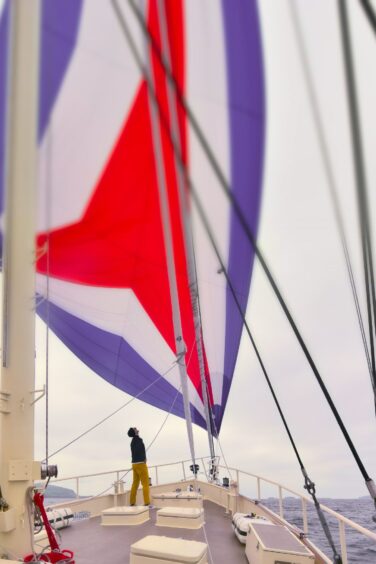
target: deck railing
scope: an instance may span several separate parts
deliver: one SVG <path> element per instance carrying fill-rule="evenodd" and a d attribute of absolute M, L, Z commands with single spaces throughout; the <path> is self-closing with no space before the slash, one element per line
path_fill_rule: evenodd
<path fill-rule="evenodd" d="M 266 484 L 276 489 L 276 496 L 279 501 L 279 517 L 284 520 L 284 494 L 290 494 L 300 499 L 301 503 L 301 511 L 304 533 L 308 535 L 309 529 L 307 506 L 313 503 L 311 499 L 279 483 L 246 471 L 235 468 L 219 465 L 218 469 L 230 474 L 229 478 L 237 483 L 239 495 L 248 500 L 262 502 L 262 485 Z M 343 564 L 348 564 L 346 532 L 346 526 L 371 539 L 376 542 L 376 533 L 372 532 L 324 505 L 320 504 L 323 511 L 336 519 L 339 531 L 339 537 Z M 115 483 L 121 483 L 132 468 L 122 469 L 65 478 L 54 479 L 52 483 L 74 481 L 77 499 L 81 497 L 81 483 L 89 478 L 103 477 L 108 476 L 111 485 L 106 489 L 93 497 L 104 495 L 114 488 Z M 176 477 L 173 481 L 183 481 L 192 478 L 192 474 L 187 472 L 187 468 L 191 463 L 191 459 L 181 461 L 149 466 L 150 475 L 155 486 L 172 480 L 160 482 L 161 469 L 177 467 Z M 253 498 L 241 488 L 245 477 L 254 479 L 257 495 Z M 197 459 L 202 464 L 203 474 L 208 482 L 209 472 L 209 457 Z"/>

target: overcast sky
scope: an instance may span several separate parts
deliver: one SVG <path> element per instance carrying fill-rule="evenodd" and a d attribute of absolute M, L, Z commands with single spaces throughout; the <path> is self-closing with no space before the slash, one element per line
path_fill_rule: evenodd
<path fill-rule="evenodd" d="M 370 476 L 376 477 L 376 424 L 371 386 L 333 210 L 304 82 L 287 0 L 261 0 L 260 9 L 265 57 L 268 119 L 265 171 L 259 235 L 259 244 L 298 325 Z M 361 475 L 307 363 L 261 270 L 256 263 L 254 270 L 247 317 L 308 473 L 316 484 L 319 497 L 354 497 L 368 494 Z M 303 493 L 302 476 L 259 366 L 247 338 L 243 337 L 237 366 L 220 436 L 222 447 L 229 465 L 272 479 Z M 301 17 L 328 141 L 358 287 L 365 320 L 364 293 L 351 151 L 335 0 L 296 1 Z M 107 384 L 85 367 L 51 334 L 50 339 L 49 450 L 53 452 L 123 404 L 129 396 Z M 50 460 L 59 465 L 60 475 L 68 476 L 124 468 L 130 464 L 127 428 L 137 425 L 146 444 L 151 443 L 166 414 L 137 400 L 100 427 Z M 375 215 L 376 166 L 374 156 L 376 141 L 374 102 L 376 98 L 375 39 L 357 3 L 352 1 L 350 10 L 362 117 L 371 218 Z M 184 420 L 171 416 L 148 454 L 149 464 L 156 464 L 190 458 Z M 45 403 L 43 399 L 36 407 L 36 459 L 45 457 Z M 37 320 L 37 386 L 45 379 L 45 326 Z M 206 433 L 197 427 L 194 431 L 197 456 L 206 456 L 208 452 Z M 102 482 L 92 481 L 88 488 L 92 494 L 102 487 Z"/>
<path fill-rule="evenodd" d="M 268 118 L 265 173 L 259 237 L 259 243 L 370 476 L 376 475 L 376 425 L 371 387 L 344 260 L 309 105 L 287 1 L 262 0 L 261 9 L 266 76 Z M 305 465 L 319 496 L 352 497 L 368 494 L 361 475 L 307 363 L 258 264 L 254 270 L 247 317 Z M 220 438 L 228 464 L 282 483 L 302 492 L 302 476 L 257 361 L 248 341 L 244 336 Z M 360 297 L 364 307 L 364 290 L 350 144 L 336 7 L 336 2 L 301 0 L 298 5 L 318 93 Z M 108 385 L 81 364 L 52 335 L 50 357 L 50 452 L 54 451 L 124 403 L 128 396 Z M 135 400 L 129 407 L 51 460 L 59 464 L 61 476 L 124 468 L 130 463 L 127 428 L 134 425 L 139 427 L 146 444 L 151 442 L 165 417 L 164 413 Z M 350 3 L 366 153 L 370 203 L 375 203 L 376 166 L 372 153 L 376 144 L 373 106 L 376 98 L 376 70 L 371 63 L 376 52 L 375 39 L 356 2 Z M 151 465 L 190 457 L 184 422 L 172 415 L 147 456 Z M 37 408 L 37 458 L 44 455 L 44 401 Z M 38 374 L 44 380 L 44 327 L 38 323 Z M 206 433 L 197 428 L 195 434 L 197 455 L 208 455 Z M 89 489 L 103 486 L 93 482 Z"/>

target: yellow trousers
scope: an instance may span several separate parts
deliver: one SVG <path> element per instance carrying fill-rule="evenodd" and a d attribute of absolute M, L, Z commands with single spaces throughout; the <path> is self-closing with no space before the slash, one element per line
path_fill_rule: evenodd
<path fill-rule="evenodd" d="M 136 496 L 140 481 L 142 485 L 143 491 L 144 504 L 149 506 L 150 502 L 149 479 L 148 468 L 146 463 L 138 463 L 132 464 L 133 474 L 133 481 L 131 489 L 130 500 L 130 505 L 135 505 L 136 501 Z"/>

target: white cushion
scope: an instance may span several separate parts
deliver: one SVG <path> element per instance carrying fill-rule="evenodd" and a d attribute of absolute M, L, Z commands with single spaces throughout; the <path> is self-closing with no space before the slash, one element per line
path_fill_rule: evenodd
<path fill-rule="evenodd" d="M 207 548 L 207 544 L 200 542 L 162 536 L 149 535 L 131 545 L 131 554 L 146 556 L 152 558 L 157 558 L 186 563 L 196 563 L 205 555 Z"/>
<path fill-rule="evenodd" d="M 192 518 L 192 519 L 199 518 L 203 513 L 203 509 L 198 508 L 176 507 L 166 507 L 158 510 L 158 515 L 167 517 L 171 517 Z"/>
<path fill-rule="evenodd" d="M 102 515 L 138 515 L 145 512 L 149 510 L 149 506 L 120 506 L 116 507 L 113 507 L 102 511 Z"/>

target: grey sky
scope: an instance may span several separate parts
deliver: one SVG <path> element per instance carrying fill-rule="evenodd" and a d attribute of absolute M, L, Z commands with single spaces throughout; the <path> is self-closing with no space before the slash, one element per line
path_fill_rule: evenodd
<path fill-rule="evenodd" d="M 288 0 L 261 0 L 260 5 L 266 68 L 268 115 L 266 161 L 259 238 L 259 243 L 371 477 L 376 476 L 376 422 L 370 383 L 346 270 L 310 110 L 288 7 Z M 247 317 L 309 474 L 316 483 L 319 496 L 350 497 L 367 494 L 361 475 L 261 270 L 255 265 Z M 237 367 L 220 438 L 228 463 L 302 491 L 302 476 L 248 340 L 243 337 Z M 343 74 L 335 0 L 299 0 L 298 6 L 309 51 L 347 231 L 356 279 L 365 315 L 363 282 Z M 49 439 L 50 451 L 54 451 L 126 401 L 127 395 L 110 386 L 92 373 L 51 336 L 50 341 L 50 416 Z M 146 444 L 152 440 L 166 415 L 160 411 L 134 400 L 130 407 L 50 461 L 60 464 L 60 475 L 74 475 L 125 467 L 130 463 L 126 431 L 131 424 L 139 427 Z M 350 3 L 366 153 L 371 217 L 375 212 L 376 165 L 373 154 L 376 143 L 374 104 L 376 98 L 375 39 L 356 1 Z M 148 455 L 151 465 L 190 457 L 184 422 L 172 416 Z M 44 458 L 44 401 L 40 401 L 36 414 L 36 456 Z M 45 328 L 38 321 L 38 382 L 44 382 Z M 206 434 L 200 429 L 194 429 L 198 455 L 208 455 Z M 89 488 L 93 494 L 100 483 L 93 482 Z"/>

